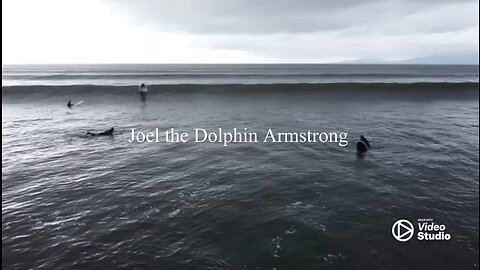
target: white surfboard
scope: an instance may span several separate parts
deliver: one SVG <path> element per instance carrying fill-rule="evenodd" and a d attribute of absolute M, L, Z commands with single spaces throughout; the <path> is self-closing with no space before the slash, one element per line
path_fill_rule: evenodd
<path fill-rule="evenodd" d="M 83 103 L 85 101 L 83 100 L 82 100 L 78 102 L 72 105 L 77 106 Z"/>

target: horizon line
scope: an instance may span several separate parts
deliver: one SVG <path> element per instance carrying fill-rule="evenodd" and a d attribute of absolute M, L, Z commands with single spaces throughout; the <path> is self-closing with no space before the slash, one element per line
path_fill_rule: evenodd
<path fill-rule="evenodd" d="M 406 63 L 400 62 L 396 63 L 394 62 L 390 63 L 358 62 L 354 62 L 350 63 L 346 62 L 319 62 L 315 63 L 311 62 L 254 62 L 247 63 L 249 62 L 240 63 L 242 62 L 234 63 L 185 63 L 140 63 L 135 63 L 2 63 L 2 67 L 5 66 L 35 65 L 456 65 L 475 66 L 479 66 L 479 63 Z"/>

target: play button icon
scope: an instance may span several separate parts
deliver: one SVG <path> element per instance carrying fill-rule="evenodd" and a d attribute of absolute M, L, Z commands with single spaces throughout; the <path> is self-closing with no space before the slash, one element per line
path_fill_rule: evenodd
<path fill-rule="evenodd" d="M 401 242 L 405 242 L 409 240 L 413 237 L 414 233 L 414 227 L 412 223 L 405 219 L 402 219 L 395 222 L 392 227 L 392 234 L 396 240 L 400 241 Z"/>

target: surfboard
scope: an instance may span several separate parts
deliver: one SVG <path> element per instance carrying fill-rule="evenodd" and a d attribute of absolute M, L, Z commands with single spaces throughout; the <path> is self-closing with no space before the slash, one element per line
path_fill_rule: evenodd
<path fill-rule="evenodd" d="M 83 103 L 85 101 L 83 100 L 82 100 L 78 102 L 72 105 L 77 106 Z"/>
<path fill-rule="evenodd" d="M 360 153 L 365 153 L 368 149 L 367 145 L 362 141 L 358 141 L 360 142 L 357 142 L 357 152 Z"/>

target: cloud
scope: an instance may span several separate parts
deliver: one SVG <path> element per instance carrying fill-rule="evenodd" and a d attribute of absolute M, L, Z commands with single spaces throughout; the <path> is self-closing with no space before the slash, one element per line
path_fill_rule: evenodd
<path fill-rule="evenodd" d="M 159 1 L 106 1 L 115 12 L 126 15 L 132 24 L 148 28 L 153 31 L 191 34 L 196 36 L 190 45 L 202 48 L 244 51 L 273 62 L 328 62 L 359 58 L 403 59 L 437 54 L 477 53 L 478 49 L 478 3 L 474 1 L 392 0 L 369 1 L 346 0 L 332 1 L 310 0 L 238 0 L 234 1 L 214 0 L 197 1 L 193 0 Z"/>
<path fill-rule="evenodd" d="M 75 1 L 53 0 L 4 0 L 2 4 L 2 54 L 5 63 L 167 63 L 296 62 L 333 62 L 364 58 L 396 60 L 433 55 L 478 55 L 478 2 L 470 0 L 451 1 L 441 0 L 338 0 L 334 1 L 314 0 L 145 0 L 91 0 Z"/>
<path fill-rule="evenodd" d="M 376 32 L 353 36 L 344 32 L 286 33 L 263 35 L 234 34 L 230 35 L 214 35 L 198 36 L 193 41 L 197 47 L 220 48 L 234 50 L 244 50 L 252 52 L 267 58 L 274 62 L 334 62 L 360 58 L 376 58 L 388 60 L 398 60 L 421 56 L 446 54 L 447 55 L 455 54 L 459 52 L 476 52 L 478 45 L 474 42 L 475 36 L 474 32 L 468 29 L 453 32 L 425 34 L 386 35 Z"/>
<path fill-rule="evenodd" d="M 390 32 L 427 33 L 434 32 L 455 31 L 472 27 L 478 27 L 478 5 L 476 1 L 446 1 L 382 0 L 378 1 L 368 0 L 364 1 L 352 0 L 325 1 L 319 0 L 234 0 L 230 1 L 218 0 L 198 0 L 152 1 L 147 0 L 129 1 L 107 0 L 108 5 L 117 12 L 124 14 L 130 18 L 133 23 L 150 27 L 160 31 L 175 31 L 204 34 L 264 34 L 287 33 L 311 33 L 323 31 L 334 31 L 351 29 L 363 32 L 377 31 Z"/>

